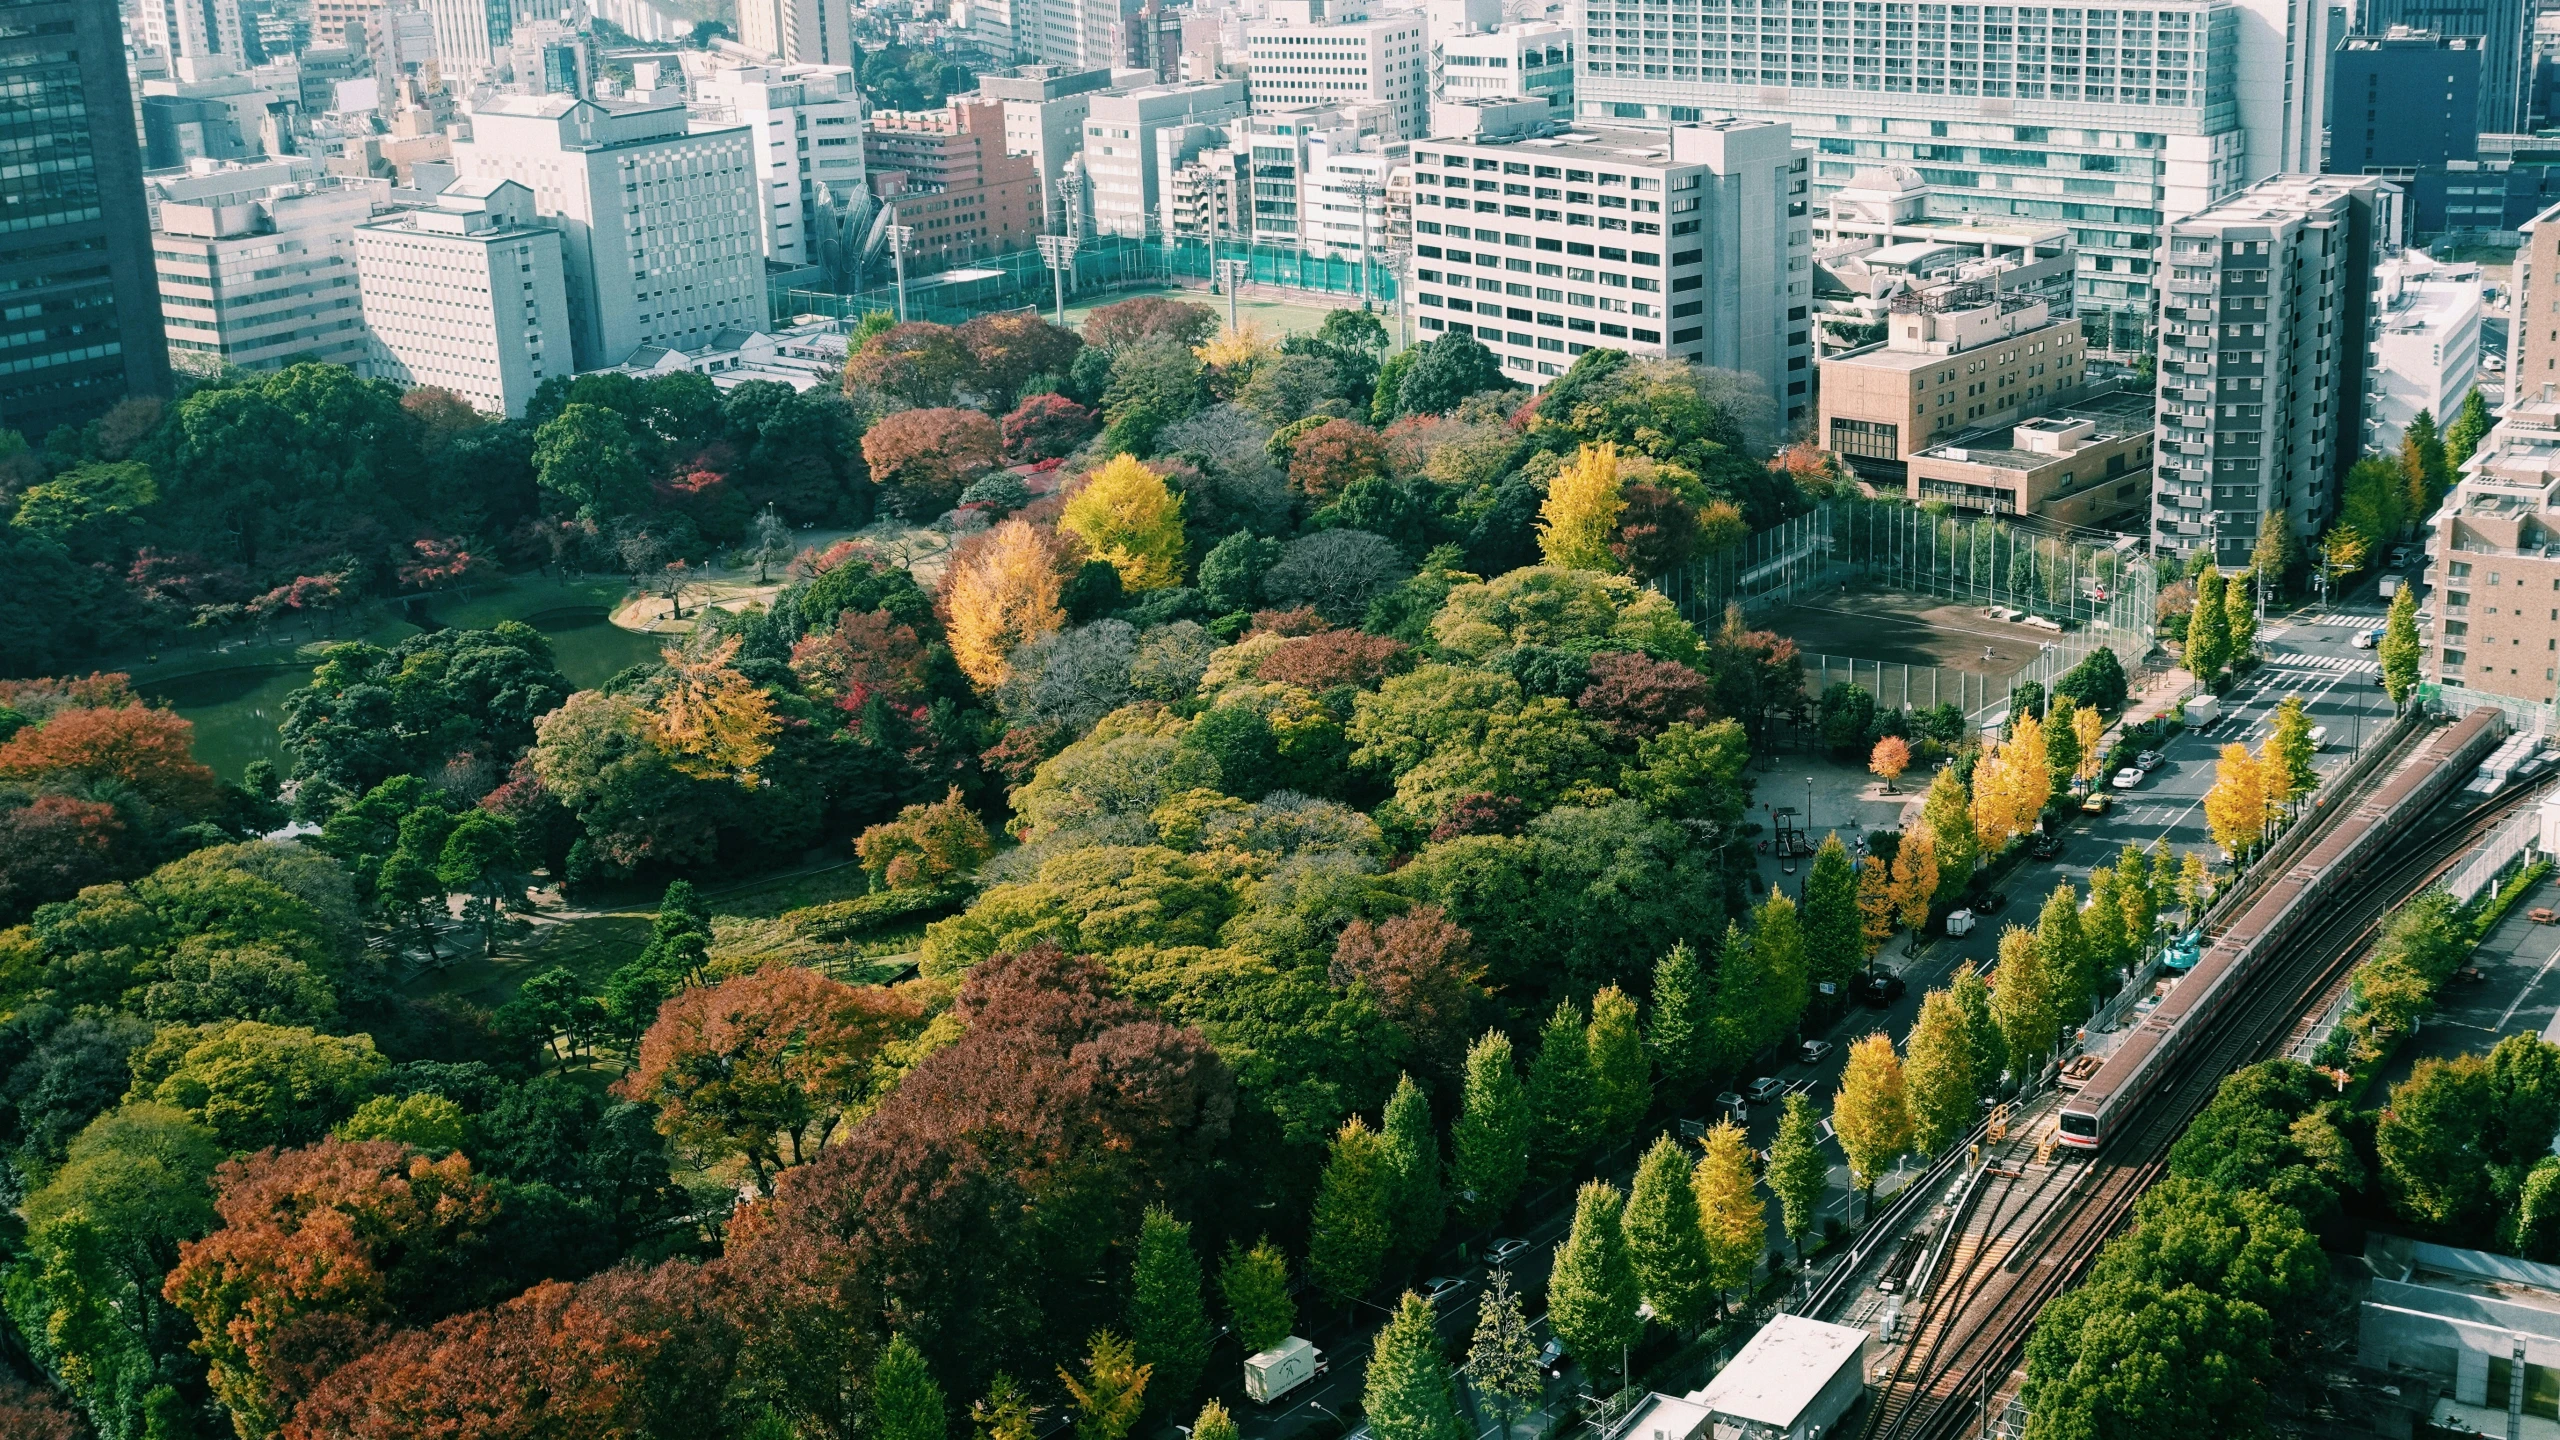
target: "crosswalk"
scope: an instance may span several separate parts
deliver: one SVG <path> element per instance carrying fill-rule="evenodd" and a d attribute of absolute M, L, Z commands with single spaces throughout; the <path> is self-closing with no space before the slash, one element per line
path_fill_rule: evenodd
<path fill-rule="evenodd" d="M 2304 654 L 2273 654 L 2262 661 L 2261 670 L 2281 670 L 2369 675 L 2378 673 L 2378 660 L 2349 656 Z"/>
<path fill-rule="evenodd" d="M 2362 629 L 2383 624 L 2385 615 L 2378 613 L 2319 611 L 2297 614 L 2286 618 L 2286 623 L 2293 624 L 2335 626 Z"/>

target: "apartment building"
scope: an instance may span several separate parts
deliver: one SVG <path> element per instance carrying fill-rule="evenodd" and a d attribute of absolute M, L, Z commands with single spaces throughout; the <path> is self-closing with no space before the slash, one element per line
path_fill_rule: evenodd
<path fill-rule="evenodd" d="M 2028 291 L 2006 289 L 1990 277 L 1895 292 L 1887 303 L 1885 340 L 1820 360 L 1819 442 L 1842 458 L 1864 479 L 1881 489 L 1904 490 L 1914 454 L 1962 435 L 2013 425 L 2079 393 L 2085 383 L 2086 339 L 2074 319 L 2054 316 L 2047 302 Z"/>
<path fill-rule="evenodd" d="M 766 59 L 788 65 L 852 66 L 858 58 L 850 0 L 737 0 L 738 42 L 747 50 Z"/>
<path fill-rule="evenodd" d="M 2170 228 L 2158 378 L 2158 482 L 2155 488 L 2153 545 L 2160 554 L 2185 555 L 2205 547 L 2224 568 L 2245 567 L 2265 515 L 2281 510 L 2295 535 L 2321 534 L 2336 511 L 2338 480 L 2362 451 L 2376 243 L 2375 211 L 2386 182 L 2353 176 L 2286 175 L 2270 178 Z"/>
<path fill-rule="evenodd" d="M 359 51 L 364 48 L 364 38 L 378 23 L 378 16 L 386 0 L 311 0 L 312 44 L 324 47 L 343 47 Z"/>
<path fill-rule="evenodd" d="M 2546 385 L 2511 402 L 2437 513 L 2430 547 L 2431 593 L 2438 615 L 2428 646 L 2426 672 L 2433 681 L 2546 705 L 2560 699 L 2560 506 L 2560 385 Z"/>
<path fill-rule="evenodd" d="M 2477 36 L 2445 36 L 2395 27 L 2384 34 L 2349 36 L 2333 56 L 2333 115 L 2327 171 L 2410 178 L 2426 167 L 2441 170 L 2449 161 L 2479 159 L 2482 40 Z"/>
<path fill-rule="evenodd" d="M 356 228 L 355 262 L 371 344 L 370 374 L 405 386 L 436 385 L 453 391 L 481 410 L 519 417 L 543 379 L 570 373 L 572 317 L 560 226 L 537 214 L 535 193 L 512 179 L 480 178 L 455 181 L 427 208 L 404 211 Z"/>
<path fill-rule="evenodd" d="M 0 291 L 8 292 L 7 325 L 0 329 L 0 426 L 38 439 L 58 425 L 84 423 L 130 394 L 166 394 L 169 380 L 167 352 L 155 300 L 150 237 L 126 62 L 114 8 L 82 0 L 13 4 L 0 31 L 0 62 L 14 86 L 11 119 L 0 131 L 0 156 L 9 166 L 0 248 Z"/>
<path fill-rule="evenodd" d="M 912 233 L 906 249 L 908 272 L 934 269 L 978 257 L 1031 248 L 1040 224 L 1039 180 L 1032 159 L 1006 153 L 1003 102 L 960 95 L 945 110 L 926 112 L 882 112 L 872 116 L 865 131 L 865 159 L 872 194 Z"/>
<path fill-rule="evenodd" d="M 1073 169 L 1082 172 L 1092 229 L 1099 234 L 1142 236 L 1161 226 L 1161 205 L 1175 172 L 1187 159 L 1185 141 L 1195 154 L 1205 132 L 1194 127 L 1218 126 L 1250 112 L 1246 81 L 1239 79 L 1152 85 L 1095 93 L 1086 119 L 1083 149 Z M 1080 234 L 1086 217 L 1068 216 L 1067 231 Z M 1170 131 L 1170 145 L 1159 144 L 1159 137 Z"/>
<path fill-rule="evenodd" d="M 749 64 L 715 62 L 697 80 L 691 105 L 691 126 L 711 131 L 741 125 L 751 133 L 759 196 L 763 255 L 775 264 L 798 265 L 816 261 L 816 237 L 825 216 L 851 207 L 866 190 L 864 102 L 850 66 L 805 64 Z"/>
<path fill-rule="evenodd" d="M 1541 384 L 1595 345 L 1739 370 L 1763 381 L 1780 424 L 1790 426 L 1810 408 L 1809 239 L 1801 192 L 1803 172 L 1785 124 L 1736 120 L 1659 132 L 1598 130 L 1554 138 L 1434 140 L 1413 148 L 1414 297 L 1424 338 L 1463 330 L 1500 355 L 1505 370 L 1526 383 Z"/>
<path fill-rule="evenodd" d="M 560 95 L 494 97 L 474 112 L 471 139 L 453 145 L 458 172 L 467 179 L 515 179 L 531 190 L 536 213 L 559 223 L 575 362 L 580 369 L 615 364 L 641 344 L 693 345 L 727 330 L 769 328 L 763 281 L 761 175 L 753 133 L 744 125 L 692 131 L 682 104 L 613 104 Z"/>
<path fill-rule="evenodd" d="M 986 73 L 978 75 L 978 95 L 1003 102 L 1007 154 L 1032 158 L 1040 184 L 1043 230 L 1054 233 L 1064 229 L 1065 216 L 1056 187 L 1070 160 L 1081 152 L 1092 95 L 1113 86 L 1116 71 L 1102 68 L 1071 72 L 1049 65 L 1024 65 L 1004 74 Z M 1131 74 L 1130 84 L 1147 83 L 1143 77 Z"/>
<path fill-rule="evenodd" d="M 1393 113 L 1396 139 L 1418 139 L 1427 131 L 1430 102 L 1424 19 L 1419 11 L 1397 11 L 1372 19 L 1364 0 L 1269 0 L 1266 18 L 1248 25 L 1246 35 L 1253 112 L 1257 115 L 1358 104 L 1385 105 Z"/>
<path fill-rule="evenodd" d="M 142 44 L 168 57 L 200 59 L 216 55 L 228 56 L 235 64 L 247 65 L 239 0 L 143 0 L 132 8 Z"/>
<path fill-rule="evenodd" d="M 2560 218 L 2560 205 L 2552 206 L 2519 226 L 2522 243 L 2513 261 L 2514 300 L 2511 314 L 2508 381 L 2511 397 L 2534 394 L 2545 384 L 2560 383 Z"/>
<path fill-rule="evenodd" d="M 2479 265 L 2439 262 L 2422 251 L 2404 251 L 2380 263 L 2375 270 L 2376 332 L 2373 340 L 2365 435 L 2367 448 L 2396 455 L 2408 425 L 2423 411 L 2440 427 L 2446 426 L 2480 380 L 2483 287 Z"/>
<path fill-rule="evenodd" d="M 2013 424 L 1972 432 L 1919 450 L 1909 458 L 1905 493 L 1910 500 L 1997 515 L 2031 516 L 2055 525 L 2096 528 L 2127 520 L 2137 528 L 2148 523 L 2153 421 L 2149 397 L 2139 392 L 2115 392 L 2049 408 Z"/>
<path fill-rule="evenodd" d="M 271 370 L 304 358 L 359 367 L 367 359 L 367 339 L 354 259 L 354 230 L 390 205 L 388 181 L 328 176 L 318 162 L 299 158 L 253 165 L 201 165 L 181 177 L 155 177 L 149 182 L 156 213 L 152 243 L 161 312 L 175 369 L 213 375 L 226 369 Z"/>
<path fill-rule="evenodd" d="M 1575 35 L 1571 29 L 1545 20 L 1509 25 L 1480 33 L 1435 37 L 1430 58 L 1431 98 L 1435 103 L 1489 100 L 1543 100 L 1555 122 L 1569 124 L 1574 117 Z"/>
<path fill-rule="evenodd" d="M 2045 302 L 2051 318 L 2073 316 L 2076 257 L 2069 227 L 1932 212 L 1929 187 L 1914 167 L 1896 165 L 1861 171 L 1850 184 L 1811 208 L 1817 351 L 1827 356 L 1870 345 L 1886 337 L 1889 307 L 1896 297 L 1986 280 L 2002 291 L 2031 293 Z"/>
<path fill-rule="evenodd" d="M 1175 238 L 1314 249 L 1351 258 L 1361 253 L 1364 235 L 1373 255 L 1382 252 L 1388 232 L 1388 185 L 1409 151 L 1407 143 L 1390 138 L 1394 114 L 1384 105 L 1361 105 L 1239 117 L 1215 126 L 1166 127 L 1157 134 L 1158 151 L 1175 164 L 1161 191 L 1164 233 Z"/>

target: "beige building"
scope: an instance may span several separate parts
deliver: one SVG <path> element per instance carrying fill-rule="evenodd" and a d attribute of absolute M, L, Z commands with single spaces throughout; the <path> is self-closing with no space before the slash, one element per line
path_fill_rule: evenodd
<path fill-rule="evenodd" d="M 2129 514 L 2138 521 L 2148 513 L 2153 429 L 2148 393 L 2117 393 L 2055 408 L 2006 428 L 1971 434 L 1918 452 L 1908 460 L 1907 497 L 1916 502 L 1933 502 L 1990 514 L 2031 515 L 2054 523 L 2095 528 Z"/>
<path fill-rule="evenodd" d="M 2560 287 L 2553 283 L 2560 274 L 2560 220 L 2553 219 L 2560 206 L 2554 206 L 2521 226 L 2523 243 L 2514 260 L 2514 291 L 2518 298 L 2513 314 L 2508 376 L 2511 392 L 2530 395 L 2544 383 L 2560 381 Z"/>
<path fill-rule="evenodd" d="M 2560 381 L 2512 403 L 2465 468 L 2464 476 L 2435 516 L 2430 576 L 2437 617 L 2428 648 L 2428 674 L 2444 683 L 2543 704 L 2560 697 Z"/>
<path fill-rule="evenodd" d="M 2007 425 L 2077 393 L 2082 384 L 2085 341 L 2076 320 L 2053 318 L 2044 299 L 1981 281 L 1895 296 L 1888 310 L 1885 341 L 1819 361 L 1818 439 L 1872 484 L 1897 490 L 1905 488 L 1908 461 L 1916 451 L 1966 432 Z"/>

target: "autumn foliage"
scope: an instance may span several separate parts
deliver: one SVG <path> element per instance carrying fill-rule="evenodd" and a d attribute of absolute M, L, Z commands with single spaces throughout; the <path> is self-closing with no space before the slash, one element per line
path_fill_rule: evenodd
<path fill-rule="evenodd" d="M 22 729 L 0 744 L 0 780 L 38 781 L 72 779 L 85 782 L 113 781 L 130 787 L 154 804 L 190 813 L 210 806 L 219 786 L 213 771 L 192 759 L 193 723 L 171 711 L 129 703 L 112 708 L 75 707 L 62 710 L 43 724 Z"/>
<path fill-rule="evenodd" d="M 1385 474 L 1388 466 L 1384 439 L 1370 428 L 1351 421 L 1332 418 L 1299 434 L 1292 445 L 1288 469 L 1291 485 L 1319 502 L 1331 499 L 1363 476 Z"/>
<path fill-rule="evenodd" d="M 1185 552 L 1182 499 L 1170 492 L 1162 476 L 1123 453 L 1098 469 L 1069 497 L 1059 519 L 1059 529 L 1083 539 L 1091 556 L 1113 565 L 1125 590 L 1136 591 L 1165 588 L 1181 582 Z"/>
<path fill-rule="evenodd" d="M 848 711 L 861 711 L 873 697 L 906 698 L 921 690 L 925 682 L 925 647 L 915 630 L 879 610 L 841 612 L 832 630 L 809 634 L 793 645 L 790 667 L 812 697 L 827 700 Z"/>
<path fill-rule="evenodd" d="M 974 870 L 993 853 L 993 843 L 983 822 L 968 808 L 955 786 L 940 803 L 906 806 L 895 820 L 871 827 L 857 839 L 856 848 L 865 869 L 891 889 L 927 888 Z"/>
<path fill-rule="evenodd" d="M 756 767 L 773 751 L 772 738 L 780 726 L 770 695 L 729 665 L 741 643 L 733 638 L 699 659 L 671 659 L 663 692 L 645 722 L 647 737 L 666 754 L 680 772 L 702 779 L 730 778 L 752 785 Z"/>
<path fill-rule="evenodd" d="M 1697 671 L 1679 663 L 1626 652 L 1605 652 L 1592 657 L 1587 668 L 1588 683 L 1575 702 L 1579 711 L 1625 741 L 1652 737 L 1676 722 L 1702 726 L 1713 718 L 1713 682 Z"/>
<path fill-rule="evenodd" d="M 1373 688 L 1387 678 L 1412 668 L 1410 648 L 1398 640 L 1353 630 L 1338 630 L 1292 639 L 1262 659 L 1256 673 L 1260 680 L 1296 685 L 1315 692 L 1339 685 Z"/>
<path fill-rule="evenodd" d="M 1008 520 L 963 545 L 946 571 L 943 595 L 947 637 L 956 663 L 971 680 L 990 690 L 1006 678 L 1010 656 L 1022 646 L 1065 625 L 1059 560 L 1048 537 L 1023 520 Z"/>
<path fill-rule="evenodd" d="M 1084 342 L 1110 351 L 1158 340 L 1170 340 L 1189 348 L 1204 343 L 1220 325 L 1215 311 L 1207 306 L 1157 297 L 1139 297 L 1104 306 L 1087 315 L 1083 328 Z"/>
<path fill-rule="evenodd" d="M 1436 906 L 1422 905 L 1376 924 L 1355 918 L 1336 943 L 1331 970 L 1336 984 L 1366 983 L 1386 1018 L 1403 1032 L 1421 1063 L 1438 1075 L 1454 1077 L 1491 998 L 1480 983 L 1484 968 L 1473 953 L 1472 937 Z"/>
<path fill-rule="evenodd" d="M 1028 397 L 1002 419 L 1000 430 L 1004 459 L 1013 464 L 1023 464 L 1067 456 L 1098 430 L 1100 421 L 1097 413 L 1062 395 L 1046 392 Z"/>
<path fill-rule="evenodd" d="M 996 422 L 982 411 L 963 407 L 902 410 L 879 419 L 862 437 L 862 452 L 875 482 L 889 489 L 891 506 L 909 519 L 929 518 L 953 507 L 968 482 L 1001 462 L 1003 446 Z"/>

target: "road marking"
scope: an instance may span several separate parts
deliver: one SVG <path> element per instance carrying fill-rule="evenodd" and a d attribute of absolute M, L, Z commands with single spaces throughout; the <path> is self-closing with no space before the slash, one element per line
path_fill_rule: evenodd
<path fill-rule="evenodd" d="M 2553 956 L 2547 959 L 2531 981 L 2521 989 L 2497 1023 L 2496 1030 L 2503 1031 L 2523 1002 L 2560 961 L 2560 952 L 2555 952 Z"/>

